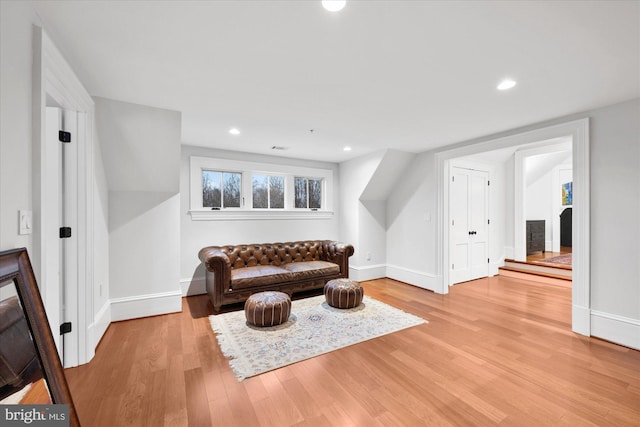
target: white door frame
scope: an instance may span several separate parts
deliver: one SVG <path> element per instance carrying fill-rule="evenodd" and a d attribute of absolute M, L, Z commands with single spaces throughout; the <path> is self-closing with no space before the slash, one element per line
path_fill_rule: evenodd
<path fill-rule="evenodd" d="M 33 157 L 34 171 L 33 194 L 34 216 L 34 251 L 32 255 L 35 273 L 44 299 L 54 297 L 47 294 L 48 273 L 44 266 L 52 262 L 46 249 L 50 243 L 47 238 L 58 234 L 57 230 L 51 230 L 52 225 L 44 221 L 50 208 L 47 204 L 47 174 L 43 173 L 49 151 L 46 142 L 46 113 L 47 97 L 51 98 L 62 108 L 78 112 L 77 159 L 77 191 L 74 195 L 76 209 L 73 233 L 78 236 L 76 256 L 69 260 L 68 268 L 77 273 L 77 287 L 73 291 L 77 296 L 77 305 L 68 308 L 77 322 L 73 327 L 77 333 L 77 359 L 73 360 L 74 365 L 88 362 L 93 356 L 95 349 L 87 336 L 88 327 L 93 323 L 93 205 L 93 135 L 94 105 L 93 101 L 49 37 L 39 26 L 33 26 Z"/>
<path fill-rule="evenodd" d="M 589 117 L 577 120 L 532 130 L 521 133 L 445 150 L 435 153 L 437 204 L 436 236 L 437 272 L 435 292 L 445 294 L 449 292 L 449 232 L 448 173 L 450 160 L 478 153 L 550 140 L 557 138 L 570 136 L 572 140 L 573 154 L 573 195 L 575 212 L 573 218 L 573 274 L 572 297 L 572 330 L 577 333 L 590 336 L 590 195 L 589 128 Z"/>

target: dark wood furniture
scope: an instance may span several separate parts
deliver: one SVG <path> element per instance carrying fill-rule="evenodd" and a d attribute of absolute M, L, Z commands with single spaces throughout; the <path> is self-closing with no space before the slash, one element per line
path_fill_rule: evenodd
<path fill-rule="evenodd" d="M 19 301 L 20 313 L 24 318 L 19 321 L 24 322 L 27 328 L 22 328 L 22 332 L 28 336 L 0 340 L 0 348 L 2 356 L 2 364 L 0 370 L 6 372 L 14 368 L 10 365 L 19 358 L 15 351 L 26 351 L 29 359 L 35 354 L 37 358 L 39 374 L 29 374 L 24 381 L 33 381 L 37 378 L 45 378 L 51 402 L 42 402 L 42 404 L 69 404 L 69 425 L 73 427 L 80 425 L 63 369 L 56 347 L 26 248 L 21 248 L 0 253 L 0 286 L 4 293 L 12 295 L 7 298 L 6 304 L 12 304 Z M 33 348 L 26 350 L 16 343 L 24 340 L 32 342 Z M 19 378 L 10 380 L 19 388 L 23 387 L 24 383 Z M 13 333 L 18 333 L 21 328 L 12 328 Z"/>
<path fill-rule="evenodd" d="M 560 218 L 560 238 L 562 247 L 572 247 L 572 208 L 567 208 L 561 213 Z"/>
<path fill-rule="evenodd" d="M 529 255 L 533 253 L 541 251 L 544 253 L 545 251 L 545 220 L 526 220 L 526 254 Z"/>

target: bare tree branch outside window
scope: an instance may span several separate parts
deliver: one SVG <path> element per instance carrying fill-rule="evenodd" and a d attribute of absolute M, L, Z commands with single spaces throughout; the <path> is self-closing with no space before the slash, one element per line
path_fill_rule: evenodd
<path fill-rule="evenodd" d="M 299 208 L 322 209 L 322 179 L 317 179 L 300 177 L 296 177 L 294 181 L 295 187 L 295 207 Z"/>
<path fill-rule="evenodd" d="M 203 207 L 212 208 L 221 208 L 221 200 L 222 202 L 221 193 L 221 173 L 213 171 L 202 171 L 202 178 L 203 182 L 202 186 L 203 192 Z"/>
<path fill-rule="evenodd" d="M 263 208 L 280 209 L 284 208 L 284 177 L 280 176 L 258 175 L 254 175 L 252 178 L 253 208 Z"/>
<path fill-rule="evenodd" d="M 241 191 L 241 173 L 212 171 L 202 170 L 203 207 L 208 208 L 219 208 L 240 207 Z"/>
<path fill-rule="evenodd" d="M 252 178 L 252 186 L 253 208 L 269 208 L 269 197 L 267 184 L 268 176 L 260 175 L 254 175 Z"/>
<path fill-rule="evenodd" d="M 309 208 L 314 209 L 321 209 L 322 193 L 322 181 L 317 179 L 308 179 L 309 193 Z"/>
<path fill-rule="evenodd" d="M 284 177 L 280 176 L 269 176 L 269 188 L 270 204 L 270 208 L 279 209 L 284 209 L 285 190 L 284 181 Z"/>

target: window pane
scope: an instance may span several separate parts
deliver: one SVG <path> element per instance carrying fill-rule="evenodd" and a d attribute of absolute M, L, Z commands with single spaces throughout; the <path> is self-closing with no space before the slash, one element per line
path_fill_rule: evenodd
<path fill-rule="evenodd" d="M 309 208 L 314 209 L 321 209 L 322 191 L 322 181 L 314 179 L 309 179 Z"/>
<path fill-rule="evenodd" d="M 254 175 L 252 178 L 252 186 L 253 208 L 269 208 L 268 201 L 268 188 L 267 186 L 268 176 L 258 175 Z"/>
<path fill-rule="evenodd" d="M 308 208 L 307 201 L 307 178 L 300 178 L 296 177 L 294 187 L 295 185 L 295 208 Z"/>
<path fill-rule="evenodd" d="M 223 175 L 224 186 L 223 197 L 223 207 L 227 208 L 234 207 L 240 207 L 241 187 L 241 173 L 234 173 L 224 172 Z"/>
<path fill-rule="evenodd" d="M 203 169 L 202 174 L 203 202 L 203 207 L 214 208 L 221 208 L 221 173 L 213 171 L 204 171 Z"/>
<path fill-rule="evenodd" d="M 284 209 L 284 177 L 280 176 L 270 176 L 269 179 L 270 188 L 269 186 L 270 200 L 270 208 L 275 208 Z"/>

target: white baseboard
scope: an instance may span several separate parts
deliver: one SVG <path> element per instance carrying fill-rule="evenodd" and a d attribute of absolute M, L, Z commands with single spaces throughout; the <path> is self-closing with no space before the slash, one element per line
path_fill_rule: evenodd
<path fill-rule="evenodd" d="M 437 277 L 433 275 L 423 272 L 393 265 L 387 264 L 386 269 L 387 277 L 396 280 L 429 290 L 435 291 L 437 284 Z"/>
<path fill-rule="evenodd" d="M 178 289 L 177 291 L 120 298 L 111 299 L 111 321 L 118 321 L 178 312 L 182 311 L 182 292 Z"/>
<path fill-rule="evenodd" d="M 378 265 L 364 266 L 363 267 L 351 265 L 349 268 L 349 278 L 358 281 L 364 281 L 377 279 L 386 277 L 386 267 L 383 263 Z"/>
<path fill-rule="evenodd" d="M 591 310 L 591 335 L 595 337 L 601 338 L 633 349 L 640 350 L 640 320 L 625 317 L 599 311 Z"/>
<path fill-rule="evenodd" d="M 545 243 L 545 251 L 552 252 L 553 252 L 553 242 L 550 240 L 546 240 Z"/>
<path fill-rule="evenodd" d="M 206 283 L 204 277 L 198 277 L 200 278 L 181 279 L 180 283 L 182 295 L 184 297 L 188 296 L 206 294 Z"/>
<path fill-rule="evenodd" d="M 94 357 L 96 348 L 111 322 L 111 303 L 108 299 L 95 316 L 93 323 L 88 326 L 87 335 L 88 340 L 87 351 L 87 355 L 86 353 L 87 360 L 81 363 L 88 363 Z"/>

